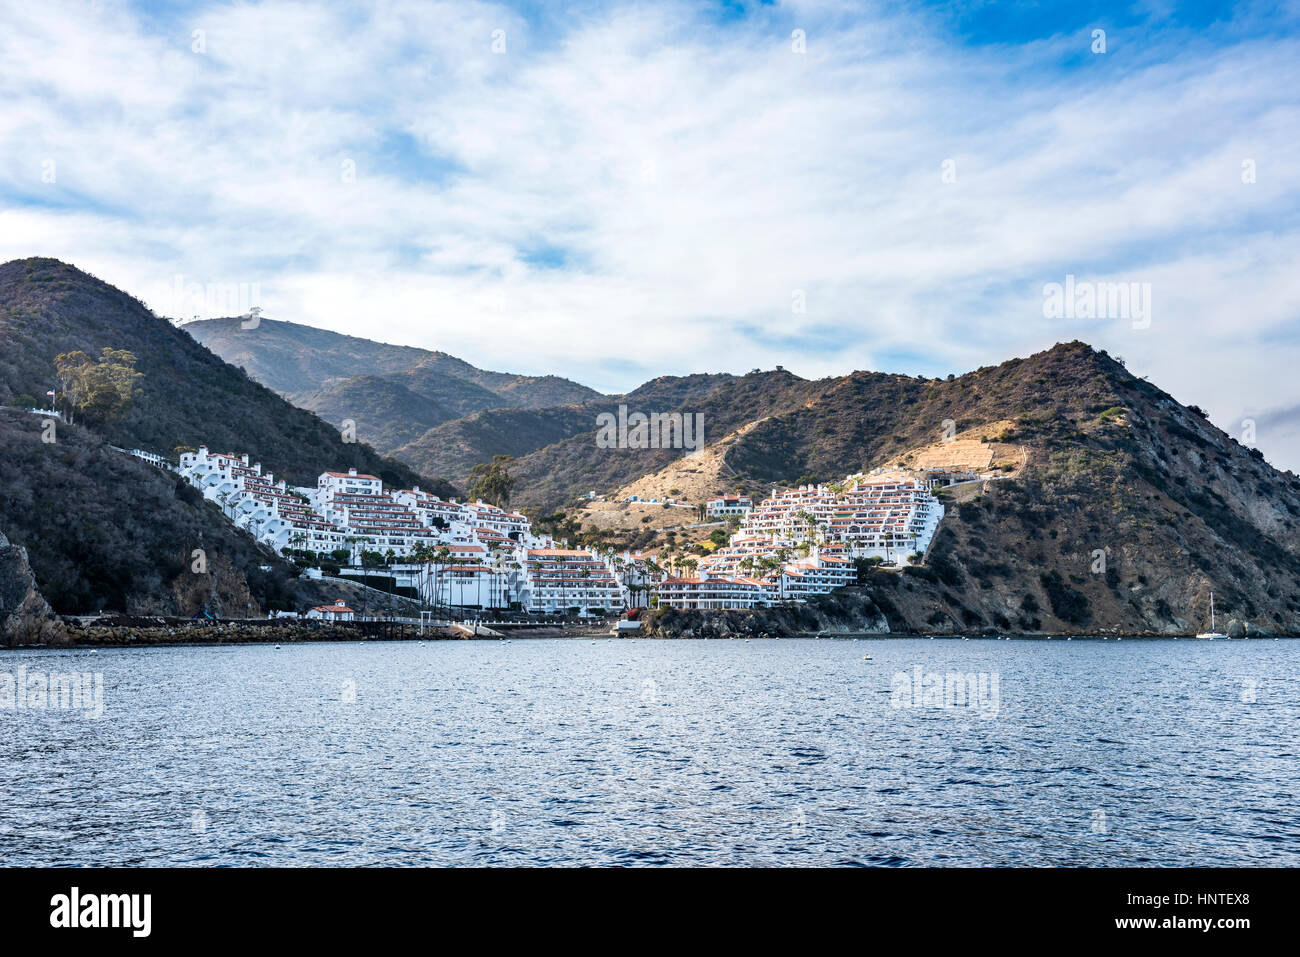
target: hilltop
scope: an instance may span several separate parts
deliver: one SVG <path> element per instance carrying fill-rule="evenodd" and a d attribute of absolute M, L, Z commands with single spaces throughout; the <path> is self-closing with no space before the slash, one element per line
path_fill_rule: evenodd
<path fill-rule="evenodd" d="M 180 326 L 183 331 L 224 360 L 245 370 L 250 377 L 284 396 L 299 395 L 319 390 L 329 383 L 356 375 L 397 372 L 417 366 L 430 353 L 421 349 L 372 341 L 299 324 L 262 317 L 255 328 L 245 328 L 246 321 L 237 317 L 188 321 Z"/>

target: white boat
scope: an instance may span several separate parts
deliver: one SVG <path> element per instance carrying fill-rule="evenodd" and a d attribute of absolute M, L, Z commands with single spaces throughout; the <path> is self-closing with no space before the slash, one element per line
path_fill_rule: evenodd
<path fill-rule="evenodd" d="M 1213 592 L 1211 592 L 1210 599 L 1210 630 L 1206 632 L 1198 633 L 1195 638 L 1213 640 L 1219 638 L 1228 639 L 1226 634 L 1215 631 L 1215 618 Z"/>

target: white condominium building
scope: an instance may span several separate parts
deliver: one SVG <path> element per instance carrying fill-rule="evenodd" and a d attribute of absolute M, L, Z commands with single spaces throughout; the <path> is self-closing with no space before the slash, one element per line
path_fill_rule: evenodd
<path fill-rule="evenodd" d="M 559 548 L 533 549 L 525 549 L 524 562 L 523 604 L 529 612 L 562 613 L 574 608 L 584 612 L 598 609 L 607 612 L 622 611 L 625 606 L 623 589 L 608 565 L 594 553 L 579 549 L 563 549 Z"/>
<path fill-rule="evenodd" d="M 699 560 L 700 579 L 673 578 L 657 588 L 659 604 L 687 608 L 745 608 L 777 601 L 801 601 L 856 581 L 855 559 L 877 556 L 887 561 L 905 559 L 912 553 L 925 553 L 943 516 L 943 505 L 931 494 L 932 476 L 900 471 L 852 476 L 841 486 L 808 485 L 774 494 L 748 511 L 738 532 L 732 535 L 728 544 Z M 765 587 L 759 591 L 751 586 L 756 581 Z"/>
<path fill-rule="evenodd" d="M 421 595 L 426 602 L 437 605 L 500 610 L 509 609 L 516 601 L 516 577 L 484 565 L 434 565 L 422 580 Z"/>
<path fill-rule="evenodd" d="M 825 520 L 836 505 L 836 495 L 824 486 L 803 486 L 782 492 L 774 490 L 772 496 L 762 501 L 747 513 L 741 525 L 741 532 L 746 535 L 775 536 L 800 539 L 805 538 Z"/>
<path fill-rule="evenodd" d="M 419 545 L 447 546 L 458 559 L 500 564 L 499 556 L 534 540 L 526 516 L 481 502 L 469 503 L 447 502 L 418 488 L 385 492 L 381 478 L 355 470 L 322 472 L 314 488 L 290 488 L 243 455 L 213 452 L 204 447 L 180 455 L 178 472 L 208 499 L 218 504 L 231 520 L 279 552 L 293 549 L 327 553 L 346 549 L 355 563 L 361 551 L 393 552 L 398 557 L 409 557 Z"/>
<path fill-rule="evenodd" d="M 358 474 L 357 469 L 350 469 L 346 472 L 336 472 L 328 471 L 321 474 L 318 479 L 318 488 L 328 497 L 338 494 L 381 496 L 383 492 L 383 481 L 375 476 L 367 474 Z"/>
<path fill-rule="evenodd" d="M 688 609 L 705 610 L 745 609 L 767 604 L 769 598 L 775 600 L 770 583 L 756 579 L 719 577 L 690 578 L 669 578 L 660 583 L 656 591 L 660 606 Z"/>
<path fill-rule="evenodd" d="M 824 594 L 841 587 L 852 584 L 856 581 L 856 568 L 847 557 L 822 554 L 799 559 L 784 566 L 779 587 L 784 599 L 803 600 L 813 595 Z"/>
<path fill-rule="evenodd" d="M 326 520 L 343 529 L 349 537 L 360 539 L 361 548 L 383 552 L 391 549 L 397 556 L 409 556 L 418 544 L 435 546 L 439 539 L 434 532 L 421 523 L 411 509 L 383 495 L 336 493 L 324 504 L 324 516 Z"/>
<path fill-rule="evenodd" d="M 742 495 L 721 495 L 711 500 L 706 503 L 706 513 L 711 517 L 745 516 L 753 506 L 751 497 Z"/>
<path fill-rule="evenodd" d="M 865 477 L 845 493 L 826 525 L 826 537 L 830 540 L 844 543 L 853 557 L 879 557 L 886 560 L 903 559 L 913 552 L 925 553 L 944 514 L 943 505 L 931 493 L 926 481 L 904 473 L 896 472 Z"/>
<path fill-rule="evenodd" d="M 702 609 L 753 608 L 788 601 L 802 602 L 814 595 L 825 594 L 837 588 L 852 584 L 856 579 L 856 569 L 850 559 L 829 549 L 824 552 L 814 549 L 810 555 L 776 564 L 739 565 L 744 571 L 736 572 L 737 563 L 720 562 L 707 567 L 699 578 L 670 578 L 655 588 L 660 606 Z M 718 567 L 729 565 L 734 570 L 723 573 Z"/>
<path fill-rule="evenodd" d="M 490 530 L 506 537 L 518 539 L 528 532 L 530 525 L 527 518 L 520 513 L 508 511 L 481 501 L 466 503 L 463 507 L 465 516 L 462 520 L 477 528 Z"/>
<path fill-rule="evenodd" d="M 260 463 L 250 463 L 248 455 L 212 453 L 204 446 L 195 452 L 181 453 L 177 472 L 206 497 L 218 505 L 231 521 L 278 551 L 297 549 L 327 552 L 345 547 L 343 531 L 328 522 L 310 507 L 308 498 L 299 491 L 289 489 L 284 481 L 276 482 L 271 472 L 264 473 Z"/>

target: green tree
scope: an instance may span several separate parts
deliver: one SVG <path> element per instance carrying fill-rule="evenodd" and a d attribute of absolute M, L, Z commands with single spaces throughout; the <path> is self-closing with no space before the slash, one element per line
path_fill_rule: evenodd
<path fill-rule="evenodd" d="M 55 367 L 62 393 L 69 406 L 69 420 L 78 411 L 90 422 L 105 422 L 120 418 L 126 414 L 138 392 L 139 381 L 144 375 L 134 369 L 137 358 L 132 352 L 104 347 L 98 360 L 92 359 L 80 350 L 55 356 Z"/>
<path fill-rule="evenodd" d="M 516 480 L 508 474 L 508 464 L 514 459 L 507 455 L 495 455 L 491 463 L 481 463 L 473 467 L 470 474 L 471 478 L 470 493 L 471 497 L 504 508 L 509 502 L 510 494 Z"/>

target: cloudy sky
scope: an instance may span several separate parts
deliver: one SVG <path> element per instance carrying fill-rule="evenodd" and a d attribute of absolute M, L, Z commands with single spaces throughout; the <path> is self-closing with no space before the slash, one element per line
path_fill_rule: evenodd
<path fill-rule="evenodd" d="M 123 287 L 169 317 L 210 314 L 193 289 L 242 283 L 266 315 L 382 340 L 445 350 L 491 369 L 565 375 L 616 392 L 660 374 L 784 367 L 811 378 L 862 368 L 942 376 L 1080 338 L 1107 349 L 1239 438 L 1248 417 L 1270 462 L 1300 471 L 1300 8 L 1295 4 L 896 3 L 571 3 L 379 2 L 359 4 L 0 1 L 0 259 L 54 255 Z M 1045 315 L 1045 284 L 1124 283 L 1151 290 L 1144 315 Z"/>

